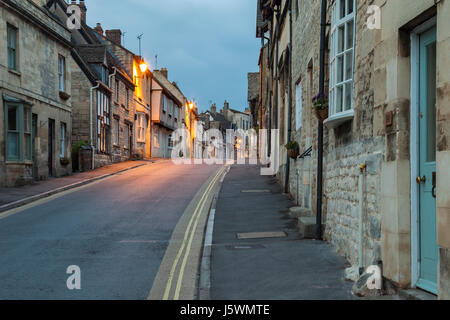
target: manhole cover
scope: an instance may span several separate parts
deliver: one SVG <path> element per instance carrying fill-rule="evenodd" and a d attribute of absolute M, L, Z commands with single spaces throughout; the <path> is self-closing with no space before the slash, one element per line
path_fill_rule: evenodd
<path fill-rule="evenodd" d="M 246 239 L 255 239 L 274 238 L 282 238 L 287 237 L 287 233 L 285 232 L 273 231 L 275 232 L 261 232 L 243 233 L 239 233 L 237 234 L 237 238 L 241 240 Z"/>

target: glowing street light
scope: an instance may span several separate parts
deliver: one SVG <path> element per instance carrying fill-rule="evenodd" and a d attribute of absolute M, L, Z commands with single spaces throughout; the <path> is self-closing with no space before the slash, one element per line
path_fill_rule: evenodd
<path fill-rule="evenodd" d="M 142 73 L 146 72 L 148 68 L 147 64 L 144 62 L 140 64 L 140 69 Z"/>

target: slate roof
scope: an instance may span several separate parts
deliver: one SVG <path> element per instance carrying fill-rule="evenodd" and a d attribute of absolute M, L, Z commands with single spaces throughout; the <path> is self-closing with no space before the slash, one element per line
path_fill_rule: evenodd
<path fill-rule="evenodd" d="M 106 56 L 106 46 L 100 44 L 96 45 L 92 44 L 87 44 L 89 45 L 81 45 L 77 46 L 77 49 L 80 55 L 86 63 L 93 64 L 101 64 L 105 62 Z"/>
<path fill-rule="evenodd" d="M 153 75 L 154 79 L 168 92 L 176 99 L 177 99 L 180 105 L 183 105 L 186 99 L 185 97 L 177 85 L 175 85 L 166 78 L 159 70 L 154 70 Z"/>

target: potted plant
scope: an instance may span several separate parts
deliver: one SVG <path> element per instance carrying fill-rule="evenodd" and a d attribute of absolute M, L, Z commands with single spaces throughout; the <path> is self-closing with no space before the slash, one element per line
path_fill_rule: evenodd
<path fill-rule="evenodd" d="M 295 141 L 289 141 L 285 146 L 287 150 L 288 154 L 289 157 L 293 159 L 297 159 L 298 155 L 299 157 L 300 149 L 299 144 Z"/>
<path fill-rule="evenodd" d="M 329 104 L 328 95 L 318 93 L 312 100 L 313 106 L 313 108 L 315 113 L 317 117 L 321 122 L 325 121 L 328 117 L 329 111 L 328 112 Z"/>
<path fill-rule="evenodd" d="M 60 157 L 60 161 L 61 165 L 65 167 L 66 166 L 70 163 L 70 159 L 66 157 L 62 157 L 61 159 Z"/>

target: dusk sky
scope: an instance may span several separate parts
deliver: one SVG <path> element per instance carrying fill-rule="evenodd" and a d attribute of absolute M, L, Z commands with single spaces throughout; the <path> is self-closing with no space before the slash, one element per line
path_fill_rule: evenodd
<path fill-rule="evenodd" d="M 125 47 L 138 54 L 139 49 L 137 36 L 142 33 L 142 54 L 155 68 L 155 55 L 158 55 L 157 68 L 168 68 L 169 80 L 177 82 L 187 98 L 197 100 L 201 111 L 206 110 L 213 101 L 221 108 L 225 100 L 229 101 L 232 108 L 243 110 L 247 107 L 247 73 L 259 71 L 257 66 L 260 42 L 255 36 L 256 22 L 256 1 L 252 0 L 128 0 L 122 1 L 100 0 L 87 0 L 87 22 L 93 28 L 99 21 L 104 29 L 120 29 L 125 33 Z"/>

